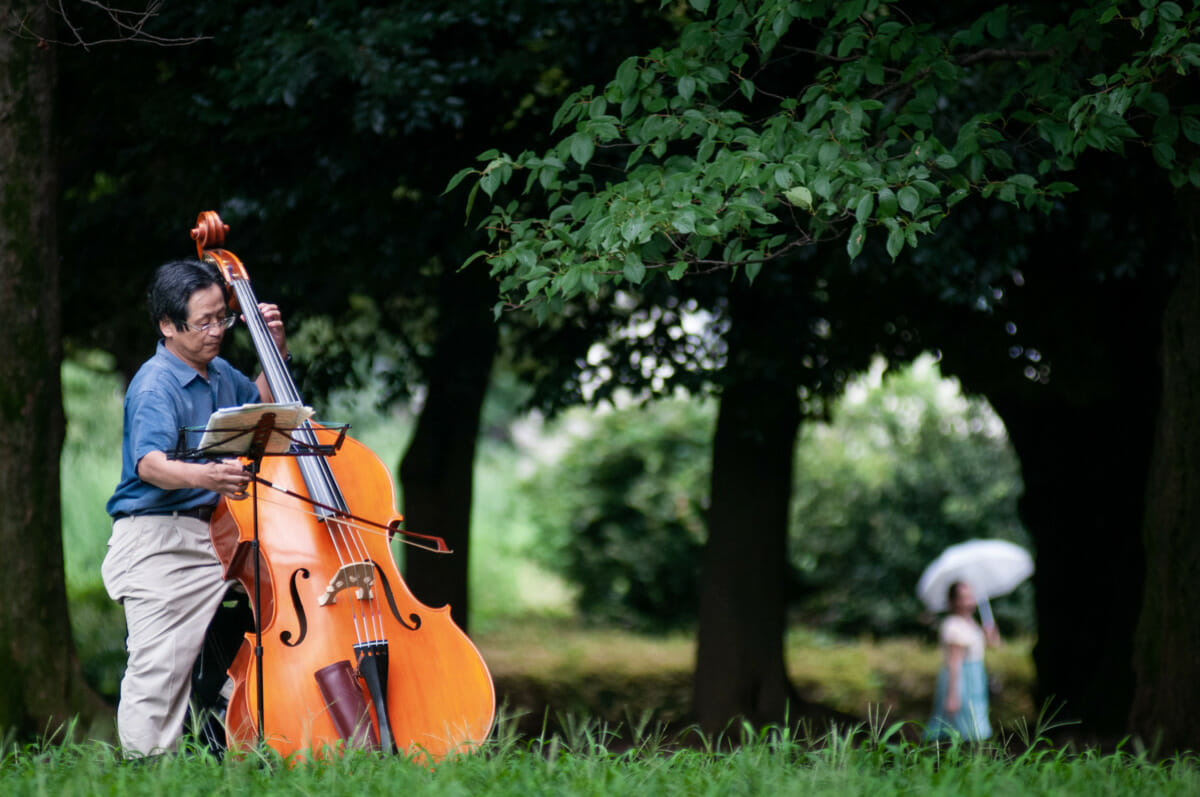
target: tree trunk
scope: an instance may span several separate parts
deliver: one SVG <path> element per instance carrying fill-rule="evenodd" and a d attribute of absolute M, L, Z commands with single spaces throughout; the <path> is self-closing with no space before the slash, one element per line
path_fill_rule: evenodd
<path fill-rule="evenodd" d="M 454 555 L 435 554 L 411 547 L 405 550 L 405 580 L 419 600 L 434 607 L 450 604 L 453 620 L 465 630 L 469 617 L 468 578 L 470 517 L 473 491 L 473 468 L 483 403 L 497 344 L 498 330 L 489 312 L 496 293 L 485 269 L 448 270 L 441 279 L 438 341 L 428 369 L 428 389 L 412 440 L 400 465 L 406 530 L 444 537 Z"/>
<path fill-rule="evenodd" d="M 0 725 L 26 739 L 57 730 L 77 715 L 82 723 L 77 731 L 112 737 L 111 723 L 91 727 L 112 715 L 84 683 L 71 636 L 64 577 L 61 528 L 59 461 L 65 426 L 60 383 L 61 341 L 55 219 L 56 179 L 52 110 L 56 68 L 53 48 L 39 48 L 36 41 L 0 34 L 0 241 L 0 313 L 5 319 L 4 335 L 0 336 L 0 437 L 6 450 L 0 460 L 0 546 L 5 555 L 7 587 L 0 611 Z M 5 20 L 21 20 L 33 31 L 49 30 L 47 5 L 31 1 L 5 5 Z"/>
<path fill-rule="evenodd" d="M 1139 490 L 1129 488 L 1143 482 L 1147 457 L 1148 413 L 1121 402 L 1100 402 L 1078 405 L 1056 400 L 1022 407 L 1001 399 L 996 402 L 1022 464 L 1025 491 L 1020 502 L 1021 517 L 1034 540 L 1037 569 L 1034 575 L 1038 637 L 1033 653 L 1038 676 L 1037 699 L 1062 720 L 1080 724 L 1062 729 L 1073 736 L 1112 742 L 1123 735 L 1134 684 L 1132 631 L 1136 622 L 1143 577 L 1138 531 L 1143 504 Z"/>
<path fill-rule="evenodd" d="M 1143 536 L 1147 568 L 1142 609 L 1137 628 L 1134 662 L 1137 685 L 1130 717 L 1131 730 L 1163 754 L 1200 749 L 1200 719 L 1195 710 L 1200 701 L 1200 578 L 1200 429 L 1200 220 L 1200 193 L 1190 187 L 1183 190 L 1184 217 L 1194 254 L 1175 283 L 1162 318 L 1162 395 L 1146 492 L 1146 507 Z"/>
<path fill-rule="evenodd" d="M 732 290 L 729 358 L 714 437 L 710 509 L 701 583 L 697 659 L 694 684 L 694 717 L 706 735 L 719 734 L 742 718 L 756 725 L 785 722 L 793 691 L 786 675 L 784 652 L 788 526 L 795 440 L 800 418 L 797 380 L 790 364 L 799 358 L 780 351 L 794 338 L 786 331 L 795 325 L 794 308 L 774 298 L 764 283 L 749 288 L 740 282 Z"/>

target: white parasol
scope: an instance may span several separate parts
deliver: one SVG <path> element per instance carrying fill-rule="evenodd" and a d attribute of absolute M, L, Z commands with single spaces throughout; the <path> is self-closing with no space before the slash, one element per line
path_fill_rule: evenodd
<path fill-rule="evenodd" d="M 1033 574 L 1034 568 L 1032 557 L 1024 548 L 1005 540 L 971 540 L 947 548 L 922 573 L 916 588 L 917 595 L 931 611 L 945 611 L 949 608 L 947 604 L 947 592 L 951 584 L 959 580 L 970 585 L 979 603 L 981 616 L 986 627 L 993 623 L 988 599 L 1010 593 Z"/>

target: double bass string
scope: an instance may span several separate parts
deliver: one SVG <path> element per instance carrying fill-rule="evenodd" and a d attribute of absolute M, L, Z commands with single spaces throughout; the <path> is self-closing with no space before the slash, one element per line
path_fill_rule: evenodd
<path fill-rule="evenodd" d="M 256 311 L 245 316 L 273 393 L 277 402 L 300 402 L 300 397 L 260 315 Z M 327 510 L 318 510 L 317 515 L 323 522 L 337 556 L 339 567 L 355 562 L 370 564 L 361 540 L 351 527 Z M 324 505 L 345 511 L 345 505 L 335 479 L 324 457 L 303 457 L 298 464 L 310 493 L 319 493 L 318 498 Z M 380 637 L 381 622 L 377 616 L 379 606 L 368 597 L 366 605 L 361 606 L 358 600 L 351 599 L 349 603 L 357 639 L 361 642 Z M 233 284 L 242 308 L 256 308 L 259 304 L 248 281 L 240 280 Z M 306 422 L 296 431 L 306 444 L 314 447 L 319 442 L 310 424 Z M 374 610 L 368 614 L 368 607 Z"/>
<path fill-rule="evenodd" d="M 257 311 L 258 301 L 248 280 L 230 281 L 262 362 L 263 369 L 277 403 L 301 402 L 301 398 L 272 339 L 264 321 Z M 374 567 L 355 525 L 326 510 L 318 508 L 315 514 L 323 521 L 341 568 L 352 563 L 365 564 L 374 575 Z M 309 492 L 320 494 L 314 497 L 322 504 L 348 513 L 340 490 L 324 456 L 298 457 L 298 464 Z M 376 598 L 373 583 L 364 585 L 361 599 L 356 592 L 348 600 L 358 643 L 381 640 L 384 635 L 380 604 Z M 305 421 L 295 432 L 309 446 L 318 446 L 317 434 L 309 422 Z"/>

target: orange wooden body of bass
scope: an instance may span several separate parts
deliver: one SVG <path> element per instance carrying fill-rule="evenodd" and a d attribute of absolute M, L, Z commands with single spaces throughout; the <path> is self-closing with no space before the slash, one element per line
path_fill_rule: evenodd
<path fill-rule="evenodd" d="M 323 606 L 319 601 L 338 571 L 329 531 L 305 501 L 259 487 L 258 535 L 262 554 L 260 577 L 264 686 L 263 740 L 283 755 L 342 743 L 314 674 L 339 660 L 355 661 L 355 603 L 363 601 L 347 589 Z M 434 609 L 419 603 L 407 587 L 396 568 L 385 530 L 369 529 L 357 532 L 377 572 L 369 601 L 375 603 L 389 644 L 388 712 L 399 753 L 424 754 L 436 760 L 451 752 L 468 751 L 487 737 L 495 715 L 494 687 L 486 665 L 468 636 L 452 621 L 448 606 Z M 397 518 L 391 475 L 371 450 L 347 437 L 338 453 L 327 459 L 348 504 L 359 517 Z M 251 595 L 255 594 L 251 540 L 255 523 L 252 500 L 223 501 L 212 519 L 212 535 L 229 579 L 238 579 Z M 249 633 L 229 671 L 236 684 L 226 719 L 230 749 L 244 748 L 258 741 L 255 634 Z M 260 475 L 269 482 L 304 495 L 306 486 L 294 457 L 265 457 Z M 365 706 L 372 702 L 363 688 Z"/>

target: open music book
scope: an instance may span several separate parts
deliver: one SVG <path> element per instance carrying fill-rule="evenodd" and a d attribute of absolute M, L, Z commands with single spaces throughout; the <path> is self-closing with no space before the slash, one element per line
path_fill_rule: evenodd
<path fill-rule="evenodd" d="M 285 453 L 291 445 L 291 431 L 312 417 L 314 413 L 312 408 L 295 402 L 286 404 L 266 403 L 254 403 L 217 410 L 210 416 L 199 445 L 199 450 L 208 455 L 236 456 L 248 453 L 252 442 L 254 430 L 265 414 L 273 413 L 272 429 L 265 447 L 265 453 Z"/>

